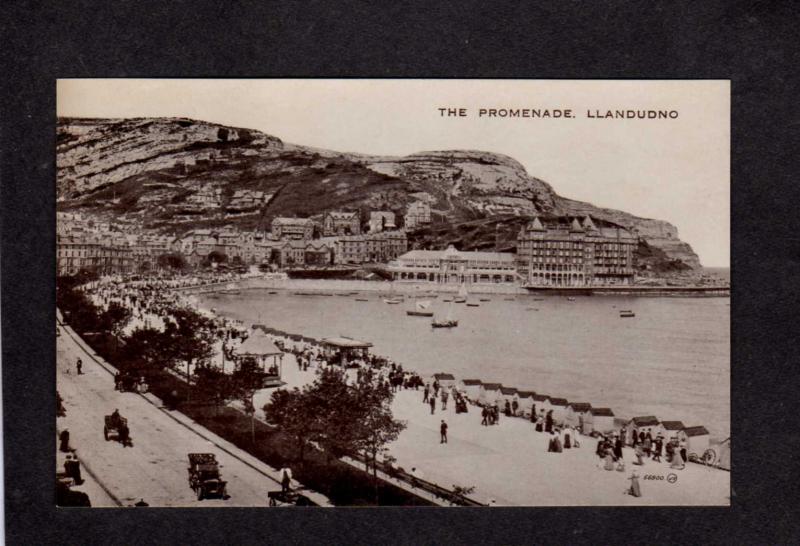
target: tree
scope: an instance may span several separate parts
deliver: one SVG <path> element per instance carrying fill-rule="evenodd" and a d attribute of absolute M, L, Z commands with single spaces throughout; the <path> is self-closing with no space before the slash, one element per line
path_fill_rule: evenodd
<path fill-rule="evenodd" d="M 194 372 L 195 380 L 195 390 L 201 399 L 207 401 L 213 405 L 217 413 L 220 406 L 224 405 L 230 400 L 236 397 L 236 391 L 230 376 L 215 366 L 210 366 L 206 364 L 201 364 L 196 367 Z"/>
<path fill-rule="evenodd" d="M 184 270 L 187 266 L 185 258 L 181 254 L 173 253 L 159 255 L 157 259 L 157 263 L 160 267 L 178 270 Z"/>
<path fill-rule="evenodd" d="M 196 362 L 202 362 L 207 360 L 214 354 L 214 344 L 216 337 L 216 327 L 212 320 L 189 308 L 175 308 L 170 311 L 171 319 L 167 321 L 164 333 L 165 347 L 171 365 L 176 365 L 182 362 L 186 364 L 186 376 L 187 382 L 191 383 L 191 365 Z"/>
<path fill-rule="evenodd" d="M 394 419 L 390 406 L 392 395 L 388 389 L 377 386 L 363 379 L 356 387 L 355 408 L 357 415 L 354 423 L 356 428 L 354 432 L 355 441 L 353 446 L 365 453 L 367 466 L 371 460 L 373 472 L 373 481 L 375 488 L 375 499 L 378 503 L 377 456 L 386 452 L 386 445 L 397 439 L 401 431 L 407 427 L 405 423 Z"/>
<path fill-rule="evenodd" d="M 216 250 L 209 253 L 206 260 L 210 263 L 226 263 L 228 259 L 226 254 L 222 252 Z"/>
<path fill-rule="evenodd" d="M 290 390 L 279 389 L 272 393 L 270 400 L 263 408 L 268 420 L 277 426 L 295 441 L 298 454 L 298 459 L 301 465 L 304 461 L 305 449 L 309 441 L 315 440 L 320 428 L 318 420 L 319 415 L 314 412 L 307 403 L 309 399 L 306 390 L 302 391 L 297 388 Z"/>
<path fill-rule="evenodd" d="M 150 379 L 170 364 L 168 351 L 166 345 L 168 341 L 166 335 L 156 328 L 138 328 L 122 339 L 124 343 L 120 353 L 120 365 Z"/>
<path fill-rule="evenodd" d="M 255 442 L 254 423 L 255 417 L 254 396 L 257 390 L 263 388 L 266 375 L 253 357 L 246 357 L 241 360 L 238 367 L 231 376 L 231 380 L 233 396 L 243 402 L 245 410 L 251 417 L 251 433 L 252 441 Z"/>
<path fill-rule="evenodd" d="M 102 324 L 116 337 L 120 336 L 121 332 L 129 322 L 132 315 L 131 311 L 126 307 L 116 302 L 111 302 L 106 310 L 102 314 L 100 318 Z"/>

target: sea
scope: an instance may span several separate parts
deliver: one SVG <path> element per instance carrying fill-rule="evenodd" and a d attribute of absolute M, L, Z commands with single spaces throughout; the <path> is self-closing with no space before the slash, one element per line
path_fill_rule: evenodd
<path fill-rule="evenodd" d="M 235 294 L 200 295 L 200 304 L 230 318 L 317 338 L 346 336 L 374 343 L 371 350 L 427 377 L 437 372 L 450 372 L 459 379 L 477 379 L 603 407 L 610 407 L 619 419 L 651 414 L 663 420 L 680 420 L 687 426 L 704 425 L 717 440 L 730 436 L 730 298 L 576 296 L 573 302 L 562 296 L 520 295 L 516 296 L 470 295 L 470 301 L 479 303 L 478 307 L 443 302 L 444 295 L 429 300 L 438 317 L 449 314 L 460 322 L 458 328 L 432 329 L 430 318 L 407 316 L 413 302 L 390 306 L 376 293 L 363 292 L 357 296 L 296 296 L 292 291 L 252 289 Z M 620 318 L 620 310 L 633 310 L 634 318 Z"/>

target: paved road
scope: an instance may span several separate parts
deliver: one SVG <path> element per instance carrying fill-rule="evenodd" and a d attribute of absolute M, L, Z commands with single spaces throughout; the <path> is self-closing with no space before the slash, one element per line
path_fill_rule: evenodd
<path fill-rule="evenodd" d="M 93 506 L 109 506 L 109 497 L 116 497 L 122 505 L 130 505 L 142 498 L 152 506 L 265 506 L 268 491 L 281 489 L 279 485 L 268 476 L 228 453 L 174 419 L 166 412 L 138 394 L 114 391 L 112 375 L 88 357 L 74 340 L 63 330 L 57 341 L 57 387 L 64 401 L 67 416 L 58 420 L 59 429 L 68 428 L 72 443 L 83 462 L 108 494 L 92 500 Z M 214 452 L 222 466 L 222 478 L 228 481 L 229 500 L 214 499 L 198 500 L 187 482 L 188 452 Z M 125 448 L 117 441 L 105 441 L 103 435 L 104 416 L 113 412 L 115 408 L 128 419 L 134 447 Z M 83 361 L 83 375 L 76 375 L 75 364 L 79 355 Z M 202 428 L 203 436 L 212 440 L 217 438 L 211 433 Z"/>

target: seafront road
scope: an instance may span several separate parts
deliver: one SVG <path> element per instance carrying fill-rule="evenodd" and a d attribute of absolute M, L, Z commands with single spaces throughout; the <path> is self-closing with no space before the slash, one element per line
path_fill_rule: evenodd
<path fill-rule="evenodd" d="M 78 489 L 88 493 L 93 506 L 129 506 L 143 498 L 152 507 L 189 506 L 206 507 L 267 506 L 267 491 L 279 490 L 278 472 L 231 445 L 181 414 L 164 410 L 154 396 L 114 391 L 113 377 L 104 367 L 94 361 L 68 330 L 60 327 L 60 335 L 57 339 L 57 387 L 64 401 L 67 415 L 58 419 L 58 430 L 69 429 L 71 443 L 84 466 L 83 474 L 88 483 Z M 221 465 L 222 478 L 228 481 L 229 500 L 207 499 L 198 501 L 188 482 L 188 457 L 189 452 L 214 452 Z M 116 441 L 105 441 L 103 434 L 104 416 L 111 413 L 117 408 L 128 420 L 134 446 L 126 448 Z M 80 356 L 83 362 L 83 375 L 76 375 L 75 363 Z M 308 496 L 317 503 L 327 501 L 321 496 L 309 491 Z M 56 462 L 59 470 L 63 470 L 64 454 L 59 453 Z"/>

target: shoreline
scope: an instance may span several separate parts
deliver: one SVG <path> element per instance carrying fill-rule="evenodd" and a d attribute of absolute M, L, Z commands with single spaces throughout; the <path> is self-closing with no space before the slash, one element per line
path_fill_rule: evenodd
<path fill-rule="evenodd" d="M 218 292 L 225 289 L 239 290 L 262 289 L 337 292 L 365 292 L 414 294 L 419 293 L 458 293 L 459 285 L 446 285 L 400 281 L 376 281 L 329 279 L 270 279 L 258 277 L 216 283 L 199 286 L 179 287 L 172 289 L 182 293 L 196 294 Z M 520 295 L 537 294 L 563 296 L 608 296 L 704 298 L 713 297 L 730 298 L 730 287 L 659 287 L 641 286 L 588 288 L 584 287 L 523 288 L 522 286 L 502 284 L 475 284 L 469 286 L 469 292 L 475 294 Z M 229 288 L 232 283 L 236 288 Z"/>

